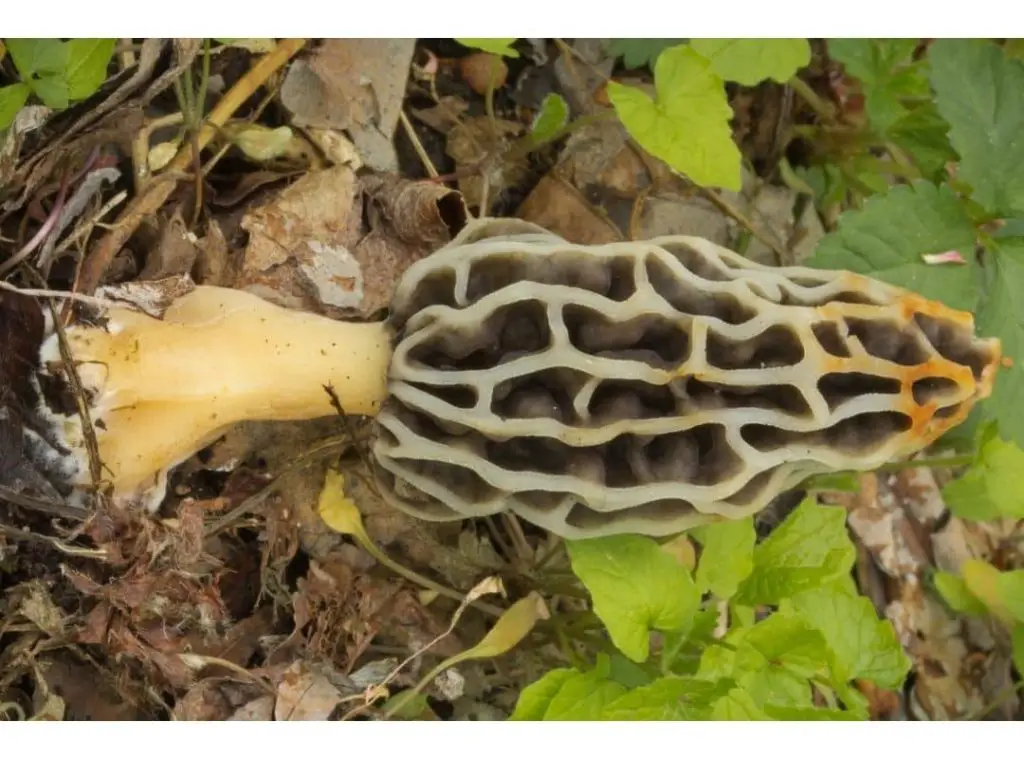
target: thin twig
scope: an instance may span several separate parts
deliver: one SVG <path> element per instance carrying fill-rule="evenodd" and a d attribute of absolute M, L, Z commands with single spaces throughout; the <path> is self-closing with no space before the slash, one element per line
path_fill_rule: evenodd
<path fill-rule="evenodd" d="M 406 114 L 403 109 L 399 113 L 399 118 L 404 130 L 421 162 L 430 177 L 435 179 L 439 177 L 438 173 Z"/>
<path fill-rule="evenodd" d="M 42 535 L 20 528 L 0 523 L 0 533 L 17 540 L 40 543 L 50 546 L 67 555 L 91 558 L 105 559 L 109 556 L 105 549 L 90 549 L 69 545 L 53 537 Z"/>
<path fill-rule="evenodd" d="M 31 509 L 35 511 L 57 517 L 82 521 L 90 515 L 83 509 L 65 504 L 57 503 L 28 496 L 17 492 L 3 485 L 0 485 L 0 500 L 6 501 L 20 507 Z"/>
<path fill-rule="evenodd" d="M 275 49 L 260 59 L 221 99 L 211 111 L 194 144 L 190 142 L 184 145 L 167 167 L 170 172 L 185 172 L 193 161 L 193 150 L 202 150 L 217 135 L 218 131 L 242 104 L 279 69 L 298 53 L 307 41 L 303 39 L 282 39 Z M 79 273 L 75 289 L 88 294 L 95 290 L 111 262 L 144 218 L 157 212 L 177 186 L 177 182 L 152 182 L 124 210 L 109 233 L 103 237 L 83 263 Z"/>
<path fill-rule="evenodd" d="M 57 198 L 47 218 L 30 240 L 10 258 L 0 264 L 0 278 L 18 266 L 42 244 L 54 229 L 62 212 L 70 180 L 70 174 L 65 174 L 61 182 Z"/>
<path fill-rule="evenodd" d="M 122 304 L 94 296 L 84 295 L 80 293 L 42 289 L 21 288 L 0 280 L 0 289 L 32 297 L 61 299 L 80 302 L 100 308 L 116 307 Z"/>

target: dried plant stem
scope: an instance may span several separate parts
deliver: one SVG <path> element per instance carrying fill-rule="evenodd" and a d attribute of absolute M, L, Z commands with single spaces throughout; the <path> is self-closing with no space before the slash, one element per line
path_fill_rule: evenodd
<path fill-rule="evenodd" d="M 423 166 L 431 178 L 435 179 L 439 177 L 438 173 L 418 136 L 415 131 L 403 108 L 399 113 L 400 120 L 404 130 Z"/>
<path fill-rule="evenodd" d="M 786 262 L 787 254 L 784 248 L 768 234 L 762 230 L 740 210 L 726 200 L 718 193 L 708 188 L 699 187 L 699 192 L 722 212 L 729 216 L 746 229 L 756 238 L 771 249 L 778 265 L 782 265 Z"/>
<path fill-rule="evenodd" d="M 184 144 L 167 168 L 172 174 L 186 172 L 193 163 L 195 153 L 205 148 L 235 111 L 273 74 L 299 52 L 306 43 L 306 39 L 282 39 L 274 50 L 264 56 L 227 92 L 210 112 L 194 141 Z M 124 210 L 111 230 L 100 241 L 83 263 L 76 284 L 76 290 L 90 294 L 98 285 L 111 262 L 145 217 L 157 212 L 177 186 L 177 181 L 151 182 Z"/>

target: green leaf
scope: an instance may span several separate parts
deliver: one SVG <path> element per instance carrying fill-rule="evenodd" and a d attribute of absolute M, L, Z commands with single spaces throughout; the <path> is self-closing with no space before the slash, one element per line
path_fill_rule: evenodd
<path fill-rule="evenodd" d="M 817 708 L 802 708 L 787 706 L 782 706 L 768 703 L 764 705 L 763 712 L 773 720 L 784 721 L 861 721 L 857 715 L 851 712 L 837 709 Z"/>
<path fill-rule="evenodd" d="M 833 670 L 839 680 L 866 679 L 886 688 L 899 689 L 912 665 L 896 637 L 895 631 L 888 621 L 879 619 L 870 600 L 862 596 L 853 597 L 824 588 L 805 592 L 791 600 L 805 620 L 822 633 L 833 656 Z"/>
<path fill-rule="evenodd" d="M 724 80 L 733 81 L 746 86 L 754 86 L 767 78 L 783 83 L 809 64 L 811 57 L 810 45 L 806 39 L 794 38 L 745 39 L 691 39 L 691 47 L 711 62 L 712 69 Z"/>
<path fill-rule="evenodd" d="M 1024 518 L 1024 452 L 1016 444 L 1002 440 L 998 435 L 992 434 L 982 444 L 977 462 L 960 477 L 946 485 L 942 491 L 944 501 L 954 515 L 961 518 L 978 521 L 992 520 L 1001 517 Z"/>
<path fill-rule="evenodd" d="M 625 686 L 607 679 L 607 666 L 603 667 L 599 666 L 593 670 L 567 679 L 552 698 L 543 716 L 543 721 L 590 721 L 599 720 L 607 706 L 626 692 Z"/>
<path fill-rule="evenodd" d="M 662 672 L 666 674 L 670 672 L 683 675 L 696 673 L 701 660 L 701 653 L 713 640 L 718 621 L 718 609 L 711 605 L 698 611 L 689 627 L 682 630 L 665 632 L 662 653 Z"/>
<path fill-rule="evenodd" d="M 717 522 L 702 527 L 691 534 L 701 543 L 703 548 L 695 577 L 698 588 L 702 591 L 710 591 L 719 598 L 729 598 L 734 594 L 740 582 L 747 578 L 753 569 L 753 551 L 757 536 L 752 517 L 740 520 Z"/>
<path fill-rule="evenodd" d="M 996 584 L 1003 606 L 1018 623 L 1024 623 L 1024 570 L 1001 571 Z"/>
<path fill-rule="evenodd" d="M 1000 369 L 997 375 L 992 396 L 982 405 L 985 414 L 996 421 L 1001 438 L 1015 442 L 1019 446 L 1024 446 L 1024 298 L 1020 297 L 1024 289 L 1024 237 L 998 241 L 987 249 L 986 269 L 990 269 L 989 283 L 985 297 L 977 313 L 977 330 L 979 334 L 1001 338 L 1003 355 L 1013 358 L 1012 367 Z"/>
<path fill-rule="evenodd" d="M 606 626 L 613 642 L 625 655 L 637 662 L 645 661 L 649 654 L 650 629 L 665 631 L 688 628 L 699 605 L 699 593 L 688 571 L 652 539 L 636 535 L 619 535 L 566 542 L 573 570 L 587 588 L 593 599 L 594 612 Z"/>
<path fill-rule="evenodd" d="M 765 709 L 770 706 L 797 708 L 813 706 L 812 690 L 808 679 L 786 668 L 785 667 L 767 667 L 757 672 L 748 673 L 738 682 L 751 696 L 756 703 Z"/>
<path fill-rule="evenodd" d="M 927 62 L 913 61 L 912 56 L 918 43 L 917 39 L 864 39 L 850 38 L 829 40 L 828 47 L 830 57 L 842 63 L 847 73 L 860 81 L 865 100 L 865 112 L 872 127 L 880 133 L 885 133 L 908 114 L 907 98 L 926 98 L 930 96 L 927 74 Z"/>
<path fill-rule="evenodd" d="M 975 236 L 974 228 L 957 198 L 947 186 L 938 187 L 924 180 L 913 184 L 893 187 L 886 194 L 873 196 L 858 210 L 849 210 L 840 216 L 836 230 L 825 237 L 807 264 L 817 268 L 844 269 L 874 277 L 962 310 L 973 310 L 978 300 L 977 267 L 974 254 Z M 922 259 L 923 255 L 943 252 L 957 249 L 969 263 L 963 265 L 949 264 L 928 265 Z"/>
<path fill-rule="evenodd" d="M 657 680 L 649 685 L 635 689 L 621 696 L 606 706 L 601 716 L 602 720 L 615 721 L 690 721 L 703 720 L 710 717 L 712 703 L 728 693 L 733 684 L 729 680 L 711 681 L 688 677 L 666 677 Z"/>
<path fill-rule="evenodd" d="M 608 678 L 630 689 L 648 685 L 655 679 L 654 675 L 643 666 L 635 662 L 616 651 L 609 655 L 609 669 Z"/>
<path fill-rule="evenodd" d="M 735 596 L 736 602 L 751 606 L 759 604 L 776 604 L 784 598 L 825 585 L 850 572 L 855 560 L 855 549 L 847 533 L 845 522 L 846 513 L 843 508 L 819 505 L 812 497 L 800 504 L 773 533 L 754 549 L 754 571 L 741 585 Z"/>
<path fill-rule="evenodd" d="M 521 690 L 514 712 L 509 719 L 513 721 L 537 721 L 542 720 L 552 701 L 564 685 L 571 679 L 581 675 L 577 670 L 570 668 L 561 668 L 548 671 L 541 678 Z"/>
<path fill-rule="evenodd" d="M 941 39 L 934 42 L 930 48 L 931 80 L 939 112 L 950 125 L 950 140 L 961 159 L 957 178 L 973 187 L 973 198 L 997 217 L 1024 213 L 1024 145 L 1020 136 L 1024 128 L 1024 63 L 1010 58 L 995 44 L 980 40 Z"/>
<path fill-rule="evenodd" d="M 515 58 L 519 58 L 519 52 L 510 46 L 519 38 L 456 38 L 456 41 L 467 47 L 478 49 L 496 55 L 504 57 Z"/>
<path fill-rule="evenodd" d="M 28 85 L 24 83 L 17 83 L 0 88 L 0 132 L 8 128 L 14 120 L 20 110 L 24 105 L 31 91 Z"/>
<path fill-rule="evenodd" d="M 27 79 L 36 74 L 63 74 L 68 58 L 68 49 L 65 43 L 57 39 L 50 39 L 6 38 L 5 43 L 9 53 L 22 78 Z"/>
<path fill-rule="evenodd" d="M 67 108 L 69 103 L 68 89 L 67 84 L 64 80 L 62 75 L 49 75 L 30 80 L 30 85 L 38 98 L 48 107 L 55 110 L 62 110 Z"/>
<path fill-rule="evenodd" d="M 823 635 L 803 619 L 790 615 L 774 613 L 745 632 L 738 644 L 738 649 L 756 651 L 766 664 L 781 665 L 806 679 L 827 670 L 829 663 L 829 652 Z"/>
<path fill-rule="evenodd" d="M 555 134 L 565 126 L 569 117 L 569 107 L 564 98 L 555 93 L 550 93 L 544 98 L 539 112 L 533 123 L 531 130 L 531 138 L 535 144 L 541 144 L 552 138 Z"/>
<path fill-rule="evenodd" d="M 665 50 L 659 57 L 655 66 L 655 88 L 657 97 L 654 101 L 642 90 L 609 81 L 607 92 L 618 116 L 633 138 L 647 151 L 698 184 L 739 191 L 741 187 L 741 154 L 732 140 L 729 122 L 733 115 L 721 78 L 711 70 L 709 62 L 686 45 Z"/>
<path fill-rule="evenodd" d="M 113 54 L 116 39 L 79 38 L 68 41 L 68 61 L 64 74 L 68 89 L 68 95 L 71 100 L 82 100 L 95 93 L 106 79 L 107 67 Z"/>
<path fill-rule="evenodd" d="M 685 39 L 644 39 L 631 38 L 613 40 L 608 51 L 612 57 L 621 57 L 625 66 L 630 69 L 635 69 L 646 65 L 653 68 L 657 59 L 665 49 L 685 43 Z"/>
<path fill-rule="evenodd" d="M 715 702 L 711 718 L 718 721 L 764 721 L 770 719 L 757 705 L 750 694 L 741 689 L 737 688 L 731 691 L 724 697 Z"/>
<path fill-rule="evenodd" d="M 956 612 L 976 616 L 984 616 L 988 613 L 988 609 L 983 602 L 971 593 L 964 580 L 957 575 L 943 571 L 937 571 L 934 577 L 934 583 L 937 590 L 948 605 Z"/>

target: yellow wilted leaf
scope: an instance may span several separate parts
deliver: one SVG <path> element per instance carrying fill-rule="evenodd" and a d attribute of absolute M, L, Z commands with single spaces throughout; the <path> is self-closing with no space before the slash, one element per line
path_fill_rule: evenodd
<path fill-rule="evenodd" d="M 460 661 L 473 658 L 492 658 L 506 653 L 519 643 L 531 631 L 538 621 L 549 617 L 549 612 L 540 594 L 535 590 L 506 610 L 491 629 L 477 645 L 458 655 Z"/>
<path fill-rule="evenodd" d="M 177 142 L 164 142 L 156 145 L 149 151 L 148 158 L 149 168 L 150 172 L 156 172 L 165 167 L 175 156 L 179 148 Z"/>
<path fill-rule="evenodd" d="M 344 494 L 345 476 L 337 471 L 332 469 L 327 471 L 318 501 L 318 513 L 327 526 L 338 533 L 352 536 L 363 542 L 370 543 L 362 522 L 360 513 L 355 503 Z"/>
<path fill-rule="evenodd" d="M 301 149 L 301 140 L 297 147 L 294 143 L 295 137 L 290 127 L 284 126 L 272 129 L 258 124 L 239 123 L 224 125 L 223 130 L 228 139 L 248 157 L 255 161 L 261 162 L 290 155 L 297 149 Z"/>
<path fill-rule="evenodd" d="M 682 534 L 661 545 L 662 550 L 672 556 L 684 567 L 692 573 L 696 565 L 696 552 L 692 542 L 686 534 Z"/>

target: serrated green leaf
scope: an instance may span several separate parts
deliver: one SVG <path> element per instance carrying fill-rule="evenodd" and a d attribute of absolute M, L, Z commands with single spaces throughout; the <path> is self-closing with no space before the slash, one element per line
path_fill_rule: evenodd
<path fill-rule="evenodd" d="M 532 125 L 531 132 L 531 137 L 535 144 L 543 143 L 550 139 L 567 124 L 569 116 L 569 107 L 564 98 L 555 93 L 549 93 L 542 102 L 540 110 Z"/>
<path fill-rule="evenodd" d="M 820 631 L 833 655 L 833 671 L 840 680 L 866 679 L 886 688 L 899 689 L 912 665 L 896 637 L 894 629 L 888 621 L 879 619 L 870 600 L 862 596 L 854 597 L 825 588 L 805 592 L 793 598 L 792 602 L 802 616 L 811 626 Z"/>
<path fill-rule="evenodd" d="M 67 85 L 69 99 L 74 100 L 81 100 L 90 96 L 99 89 L 106 78 L 107 67 L 113 54 L 116 40 L 112 38 L 108 39 L 96 38 L 79 38 L 68 41 L 68 59 L 64 75 Z"/>
<path fill-rule="evenodd" d="M 850 38 L 829 40 L 828 47 L 830 57 L 842 63 L 847 73 L 860 81 L 865 100 L 865 112 L 872 127 L 878 132 L 884 134 L 910 112 L 905 102 L 909 99 L 926 98 L 930 96 L 926 61 L 913 61 L 912 56 L 919 41 L 912 39 L 867 39 Z"/>
<path fill-rule="evenodd" d="M 646 65 L 653 68 L 657 59 L 665 49 L 685 43 L 685 39 L 646 39 L 631 38 L 613 40 L 608 51 L 612 57 L 621 57 L 625 66 L 631 69 L 639 68 Z"/>
<path fill-rule="evenodd" d="M 465 46 L 473 48 L 504 57 L 515 58 L 519 58 L 519 52 L 510 46 L 519 38 L 456 38 L 456 41 Z"/>
<path fill-rule="evenodd" d="M 934 585 L 946 603 L 957 612 L 974 616 L 984 616 L 988 610 L 984 603 L 972 594 L 963 579 L 957 575 L 943 571 L 937 571 L 934 577 Z"/>
<path fill-rule="evenodd" d="M 984 40 L 942 39 L 934 42 L 930 49 L 931 80 L 938 110 L 950 126 L 950 140 L 960 157 L 958 178 L 973 187 L 972 198 L 998 217 L 1024 213 L 1024 143 L 1020 136 L 1024 128 L 1024 63 L 1010 58 L 995 44 Z"/>
<path fill-rule="evenodd" d="M 567 548 L 574 573 L 580 578 L 593 598 L 593 610 L 606 626 L 613 642 L 625 655 L 637 662 L 645 661 L 649 654 L 649 638 L 651 629 L 666 631 L 685 628 L 690 625 L 700 602 L 699 593 L 688 571 L 651 539 L 636 535 L 620 535 L 567 542 Z"/>
<path fill-rule="evenodd" d="M 68 87 L 62 75 L 47 75 L 39 78 L 32 79 L 29 83 L 37 97 L 48 107 L 55 110 L 62 110 L 67 108 L 69 104 Z"/>
<path fill-rule="evenodd" d="M 571 668 L 561 668 L 548 671 L 541 678 L 521 690 L 514 712 L 510 717 L 510 721 L 541 721 L 550 706 L 551 702 L 565 684 L 574 677 L 578 677 L 581 673 Z"/>
<path fill-rule="evenodd" d="M 1024 518 L 1024 452 L 1014 443 L 1005 441 L 996 435 L 991 435 L 982 444 L 976 464 L 966 471 L 962 476 L 946 485 L 942 491 L 944 501 L 954 515 L 961 518 L 978 521 L 983 521 L 1001 517 Z"/>
<path fill-rule="evenodd" d="M 765 721 L 770 719 L 757 705 L 750 694 L 741 689 L 737 688 L 715 702 L 712 712 L 712 719 L 719 721 Z"/>
<path fill-rule="evenodd" d="M 600 719 L 611 721 L 694 721 L 710 718 L 712 703 L 727 694 L 732 687 L 731 680 L 711 681 L 687 677 L 664 677 L 646 686 L 635 689 L 621 696 L 606 706 Z"/>
<path fill-rule="evenodd" d="M 710 591 L 719 598 L 729 598 L 734 594 L 738 586 L 753 570 L 753 551 L 757 536 L 752 516 L 746 519 L 717 522 L 702 527 L 691 534 L 702 544 L 702 551 L 695 578 L 699 591 Z"/>
<path fill-rule="evenodd" d="M 809 498 L 800 504 L 773 533 L 754 549 L 754 571 L 740 586 L 734 598 L 736 602 L 751 606 L 761 604 L 775 604 L 798 593 L 825 585 L 850 572 L 854 563 L 856 551 L 847 533 L 845 523 L 846 511 L 840 507 L 823 506 Z"/>
<path fill-rule="evenodd" d="M 811 56 L 810 45 L 806 39 L 792 38 L 745 39 L 693 39 L 690 44 L 695 51 L 709 60 L 712 68 L 722 79 L 748 86 L 753 86 L 767 79 L 785 83 L 800 70 L 809 64 Z"/>
<path fill-rule="evenodd" d="M 1024 446 L 1024 298 L 1020 297 L 1024 289 L 1024 237 L 999 240 L 987 249 L 986 266 L 990 273 L 986 295 L 978 310 L 976 322 L 978 334 L 997 337 L 1001 340 L 1003 355 L 1013 359 L 1012 365 L 1000 369 L 996 376 L 993 393 L 980 407 L 987 418 L 995 419 L 1001 438 L 1015 442 L 1017 446 Z"/>
<path fill-rule="evenodd" d="M 633 138 L 646 150 L 699 185 L 720 187 L 737 191 L 741 188 L 741 154 L 732 140 L 729 122 L 733 115 L 721 78 L 711 70 L 709 62 L 686 45 L 664 50 L 655 66 L 656 101 L 641 90 L 614 82 L 608 82 L 607 92 L 618 116 Z"/>
<path fill-rule="evenodd" d="M 938 187 L 924 180 L 913 184 L 893 187 L 885 194 L 871 197 L 861 209 L 847 211 L 839 218 L 837 229 L 824 238 L 807 264 L 817 268 L 844 269 L 875 277 L 958 309 L 973 310 L 978 300 L 978 269 L 974 256 L 975 234 L 974 227 L 957 198 L 946 186 Z M 968 264 L 924 264 L 922 255 L 959 250 Z"/>
<path fill-rule="evenodd" d="M 763 712 L 773 720 L 784 721 L 862 721 L 859 717 L 851 712 L 837 709 L 817 708 L 800 708 L 788 706 L 782 706 L 768 703 L 764 705 Z"/>
<path fill-rule="evenodd" d="M 897 146 L 908 152 L 925 177 L 935 179 L 941 176 L 947 163 L 956 160 L 957 156 L 950 143 L 948 135 L 949 126 L 937 111 L 933 102 L 929 101 L 920 105 L 897 120 L 888 128 L 887 135 Z"/>
<path fill-rule="evenodd" d="M 15 65 L 24 80 L 36 74 L 63 74 L 68 58 L 67 44 L 57 39 L 5 38 L 5 43 Z"/>
<path fill-rule="evenodd" d="M 28 85 L 24 83 L 18 83 L 0 88 L 0 132 L 8 128 L 14 120 L 20 110 L 24 105 L 31 91 Z"/>

